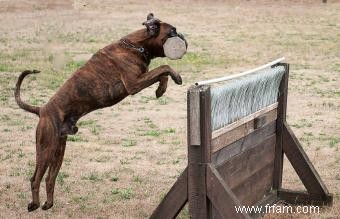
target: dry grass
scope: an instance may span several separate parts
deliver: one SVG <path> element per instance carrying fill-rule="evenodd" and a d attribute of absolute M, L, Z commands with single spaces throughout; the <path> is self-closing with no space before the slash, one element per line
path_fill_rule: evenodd
<path fill-rule="evenodd" d="M 0 1 L 1 5 L 7 4 L 7 11 L 2 10 L 0 16 L 0 140 L 0 218 L 145 218 L 149 215 L 186 165 L 186 90 L 195 80 L 214 77 L 247 69 L 284 55 L 291 64 L 288 110 L 288 120 L 329 189 L 334 195 L 334 207 L 322 209 L 322 215 L 271 215 L 267 217 L 288 218 L 294 217 L 335 218 L 340 214 L 340 125 L 340 64 L 339 3 L 322 4 L 318 1 L 227 1 L 171 1 L 166 3 L 159 1 L 76 1 L 73 9 L 62 9 L 63 5 L 41 5 L 37 7 L 22 1 Z M 155 85 L 134 96 L 129 97 L 116 106 L 94 112 L 81 119 L 80 132 L 69 139 L 64 162 L 57 180 L 55 206 L 48 212 L 38 210 L 29 214 L 25 210 L 30 198 L 29 178 L 32 174 L 35 162 L 34 132 L 37 121 L 36 117 L 19 109 L 13 99 L 13 88 L 20 71 L 33 68 L 42 70 L 42 74 L 31 77 L 24 82 L 22 93 L 28 102 L 39 105 L 44 104 L 66 78 L 96 50 L 140 27 L 146 15 L 150 10 L 163 20 L 177 26 L 178 30 L 184 33 L 189 43 L 189 53 L 180 61 L 154 60 L 152 66 L 168 63 L 184 77 L 184 86 L 176 86 L 172 81 L 164 98 L 158 100 L 154 98 Z M 290 166 L 285 163 L 284 186 L 291 188 L 303 188 Z M 45 199 L 44 182 L 40 198 Z M 187 218 L 187 212 L 183 211 L 181 218 Z"/>

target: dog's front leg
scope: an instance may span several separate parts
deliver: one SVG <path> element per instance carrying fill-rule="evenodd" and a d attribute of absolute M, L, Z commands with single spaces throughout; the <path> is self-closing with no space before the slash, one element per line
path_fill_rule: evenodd
<path fill-rule="evenodd" d="M 135 74 L 126 74 L 122 75 L 122 79 L 126 89 L 127 89 L 127 92 L 131 95 L 135 94 L 157 82 L 160 82 L 160 87 L 162 88 L 157 89 L 156 94 L 157 96 L 157 92 L 160 97 L 165 92 L 167 83 L 167 79 L 163 78 L 169 76 L 173 79 L 176 84 L 182 84 L 182 79 L 180 75 L 173 70 L 170 66 L 166 65 L 162 65 L 148 72 L 137 75 Z"/>
<path fill-rule="evenodd" d="M 159 85 L 155 93 L 157 98 L 161 97 L 165 92 L 167 88 L 168 80 L 168 76 L 160 76 L 159 79 Z"/>

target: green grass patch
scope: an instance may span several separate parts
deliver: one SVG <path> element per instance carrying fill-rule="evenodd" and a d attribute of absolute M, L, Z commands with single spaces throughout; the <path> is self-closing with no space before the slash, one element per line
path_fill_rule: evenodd
<path fill-rule="evenodd" d="M 86 142 L 89 141 L 83 138 L 79 135 L 68 135 L 67 140 L 67 141 L 76 142 Z"/>
<path fill-rule="evenodd" d="M 99 125 L 94 124 L 93 126 L 92 124 L 91 130 L 90 128 L 91 133 L 95 135 L 99 135 L 99 130 L 101 129 Z"/>
<path fill-rule="evenodd" d="M 174 145 L 180 145 L 181 143 L 181 141 L 179 140 L 173 140 L 172 143 Z"/>
<path fill-rule="evenodd" d="M 73 198 L 72 196 L 72 201 L 75 203 L 80 204 L 84 202 L 87 202 L 89 198 L 88 196 L 74 196 Z"/>
<path fill-rule="evenodd" d="M 116 176 L 112 176 L 110 179 L 110 181 L 115 182 L 116 182 L 120 179 Z"/>
<path fill-rule="evenodd" d="M 315 90 L 316 94 L 317 94 L 322 97 L 335 98 L 340 97 L 340 90 L 338 89 L 325 89 L 315 88 Z"/>
<path fill-rule="evenodd" d="M 109 203 L 117 201 L 128 200 L 129 200 L 134 197 L 134 193 L 132 189 L 133 188 L 124 188 L 120 189 L 118 188 L 114 188 L 108 193 L 104 193 L 104 198 L 103 203 Z"/>
<path fill-rule="evenodd" d="M 327 136 L 324 134 L 319 134 L 319 139 L 320 141 L 324 141 L 328 142 L 328 145 L 332 148 L 340 142 L 340 136 Z"/>
<path fill-rule="evenodd" d="M 118 199 L 124 200 L 128 200 L 132 198 L 133 196 L 134 198 L 134 193 L 132 189 L 130 188 L 126 188 L 124 189 L 112 189 L 111 192 L 112 195 L 117 196 L 120 198 Z"/>
<path fill-rule="evenodd" d="M 83 120 L 81 121 L 80 121 L 76 124 L 80 127 L 84 127 L 89 126 L 95 124 L 97 120 Z"/>
<path fill-rule="evenodd" d="M 136 145 L 137 143 L 137 141 L 133 139 L 122 139 L 122 146 L 125 147 L 131 147 Z"/>
<path fill-rule="evenodd" d="M 158 130 L 149 130 L 147 131 L 142 135 L 146 136 L 159 137 L 161 134 L 162 133 Z"/>
<path fill-rule="evenodd" d="M 150 69 L 152 69 L 157 67 L 161 65 L 169 65 L 178 71 L 191 71 L 192 73 L 196 73 L 204 69 L 208 68 L 212 66 L 224 66 L 228 64 L 228 60 L 222 58 L 222 56 L 212 55 L 206 52 L 187 52 L 183 57 L 182 59 L 176 60 L 171 60 L 167 59 L 157 58 L 153 60 L 152 61 L 150 65 Z"/>
<path fill-rule="evenodd" d="M 69 175 L 67 173 L 60 171 L 57 176 L 56 181 L 61 185 L 63 185 L 65 181 L 65 179 L 69 177 Z"/>
<path fill-rule="evenodd" d="M 112 158 L 110 156 L 104 155 L 96 158 L 95 157 L 95 161 L 101 163 L 107 162 Z"/>
<path fill-rule="evenodd" d="M 151 102 L 149 101 L 157 100 L 157 98 L 152 96 L 141 96 L 139 100 L 138 101 L 139 103 L 143 103 L 144 104 Z"/>
<path fill-rule="evenodd" d="M 141 177 L 142 176 L 136 175 L 134 176 L 133 177 L 133 181 L 137 183 L 141 184 L 143 181 Z"/>
<path fill-rule="evenodd" d="M 70 61 L 66 64 L 66 70 L 74 72 L 72 71 L 74 71 L 78 69 L 84 65 L 87 62 L 83 60 L 79 61 L 72 60 Z"/>
<path fill-rule="evenodd" d="M 167 97 L 163 96 L 159 98 L 158 99 L 157 101 L 159 105 L 167 105 L 168 104 L 170 99 Z"/>
<path fill-rule="evenodd" d="M 131 163 L 129 161 L 125 159 L 121 159 L 120 162 L 121 165 L 125 165 Z"/>
<path fill-rule="evenodd" d="M 176 129 L 174 128 L 173 128 L 169 127 L 171 128 L 167 128 L 163 130 L 163 133 L 176 133 Z"/>
<path fill-rule="evenodd" d="M 309 121 L 308 121 L 305 119 L 300 119 L 302 120 L 297 120 L 299 121 L 291 125 L 293 127 L 298 128 L 311 127 L 314 125 Z"/>
<path fill-rule="evenodd" d="M 99 174 L 95 172 L 91 172 L 90 174 L 82 177 L 83 180 L 88 180 L 94 182 L 102 181 L 102 179 L 99 175 Z"/>

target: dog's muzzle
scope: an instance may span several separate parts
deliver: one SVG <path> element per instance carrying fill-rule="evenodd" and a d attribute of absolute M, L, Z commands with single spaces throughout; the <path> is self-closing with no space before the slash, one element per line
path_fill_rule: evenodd
<path fill-rule="evenodd" d="M 185 40 L 178 36 L 174 37 L 171 37 L 167 39 L 163 45 L 164 53 L 166 57 L 173 60 L 177 59 L 181 59 L 186 52 L 187 50 L 187 44 Z"/>

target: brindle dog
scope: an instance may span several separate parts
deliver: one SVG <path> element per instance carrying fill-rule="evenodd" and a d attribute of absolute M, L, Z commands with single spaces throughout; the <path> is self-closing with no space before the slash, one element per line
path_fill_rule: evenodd
<path fill-rule="evenodd" d="M 47 104 L 41 107 L 33 106 L 23 102 L 20 97 L 20 87 L 23 80 L 27 75 L 40 72 L 36 70 L 22 72 L 16 84 L 15 97 L 18 104 L 22 109 L 35 114 L 40 117 L 36 132 L 36 164 L 34 173 L 31 179 L 32 202 L 28 204 L 28 211 L 32 211 L 40 207 L 39 194 L 39 190 L 41 181 L 48 168 L 48 174 L 46 178 L 46 184 L 47 200 L 42 207 L 43 211 L 53 207 L 53 196 L 56 178 L 62 163 L 65 150 L 67 135 L 71 135 L 77 133 L 78 129 L 76 126 L 78 119 L 92 111 L 102 108 L 111 106 L 119 102 L 129 95 L 135 94 L 158 81 L 159 85 L 156 91 L 156 97 L 162 96 L 167 89 L 168 75 L 178 85 L 182 84 L 182 80 L 180 75 L 167 65 L 163 65 L 149 71 L 148 69 L 151 59 L 158 57 L 165 57 L 163 49 L 163 45 L 168 38 L 177 36 L 181 38 L 186 42 L 182 34 L 177 33 L 175 27 L 158 19 L 154 18 L 153 14 L 149 14 L 146 21 L 143 24 L 146 28 L 134 32 L 124 37 L 120 40 L 107 46 L 95 53 L 87 63 L 75 72 L 72 75 L 54 95 Z"/>

